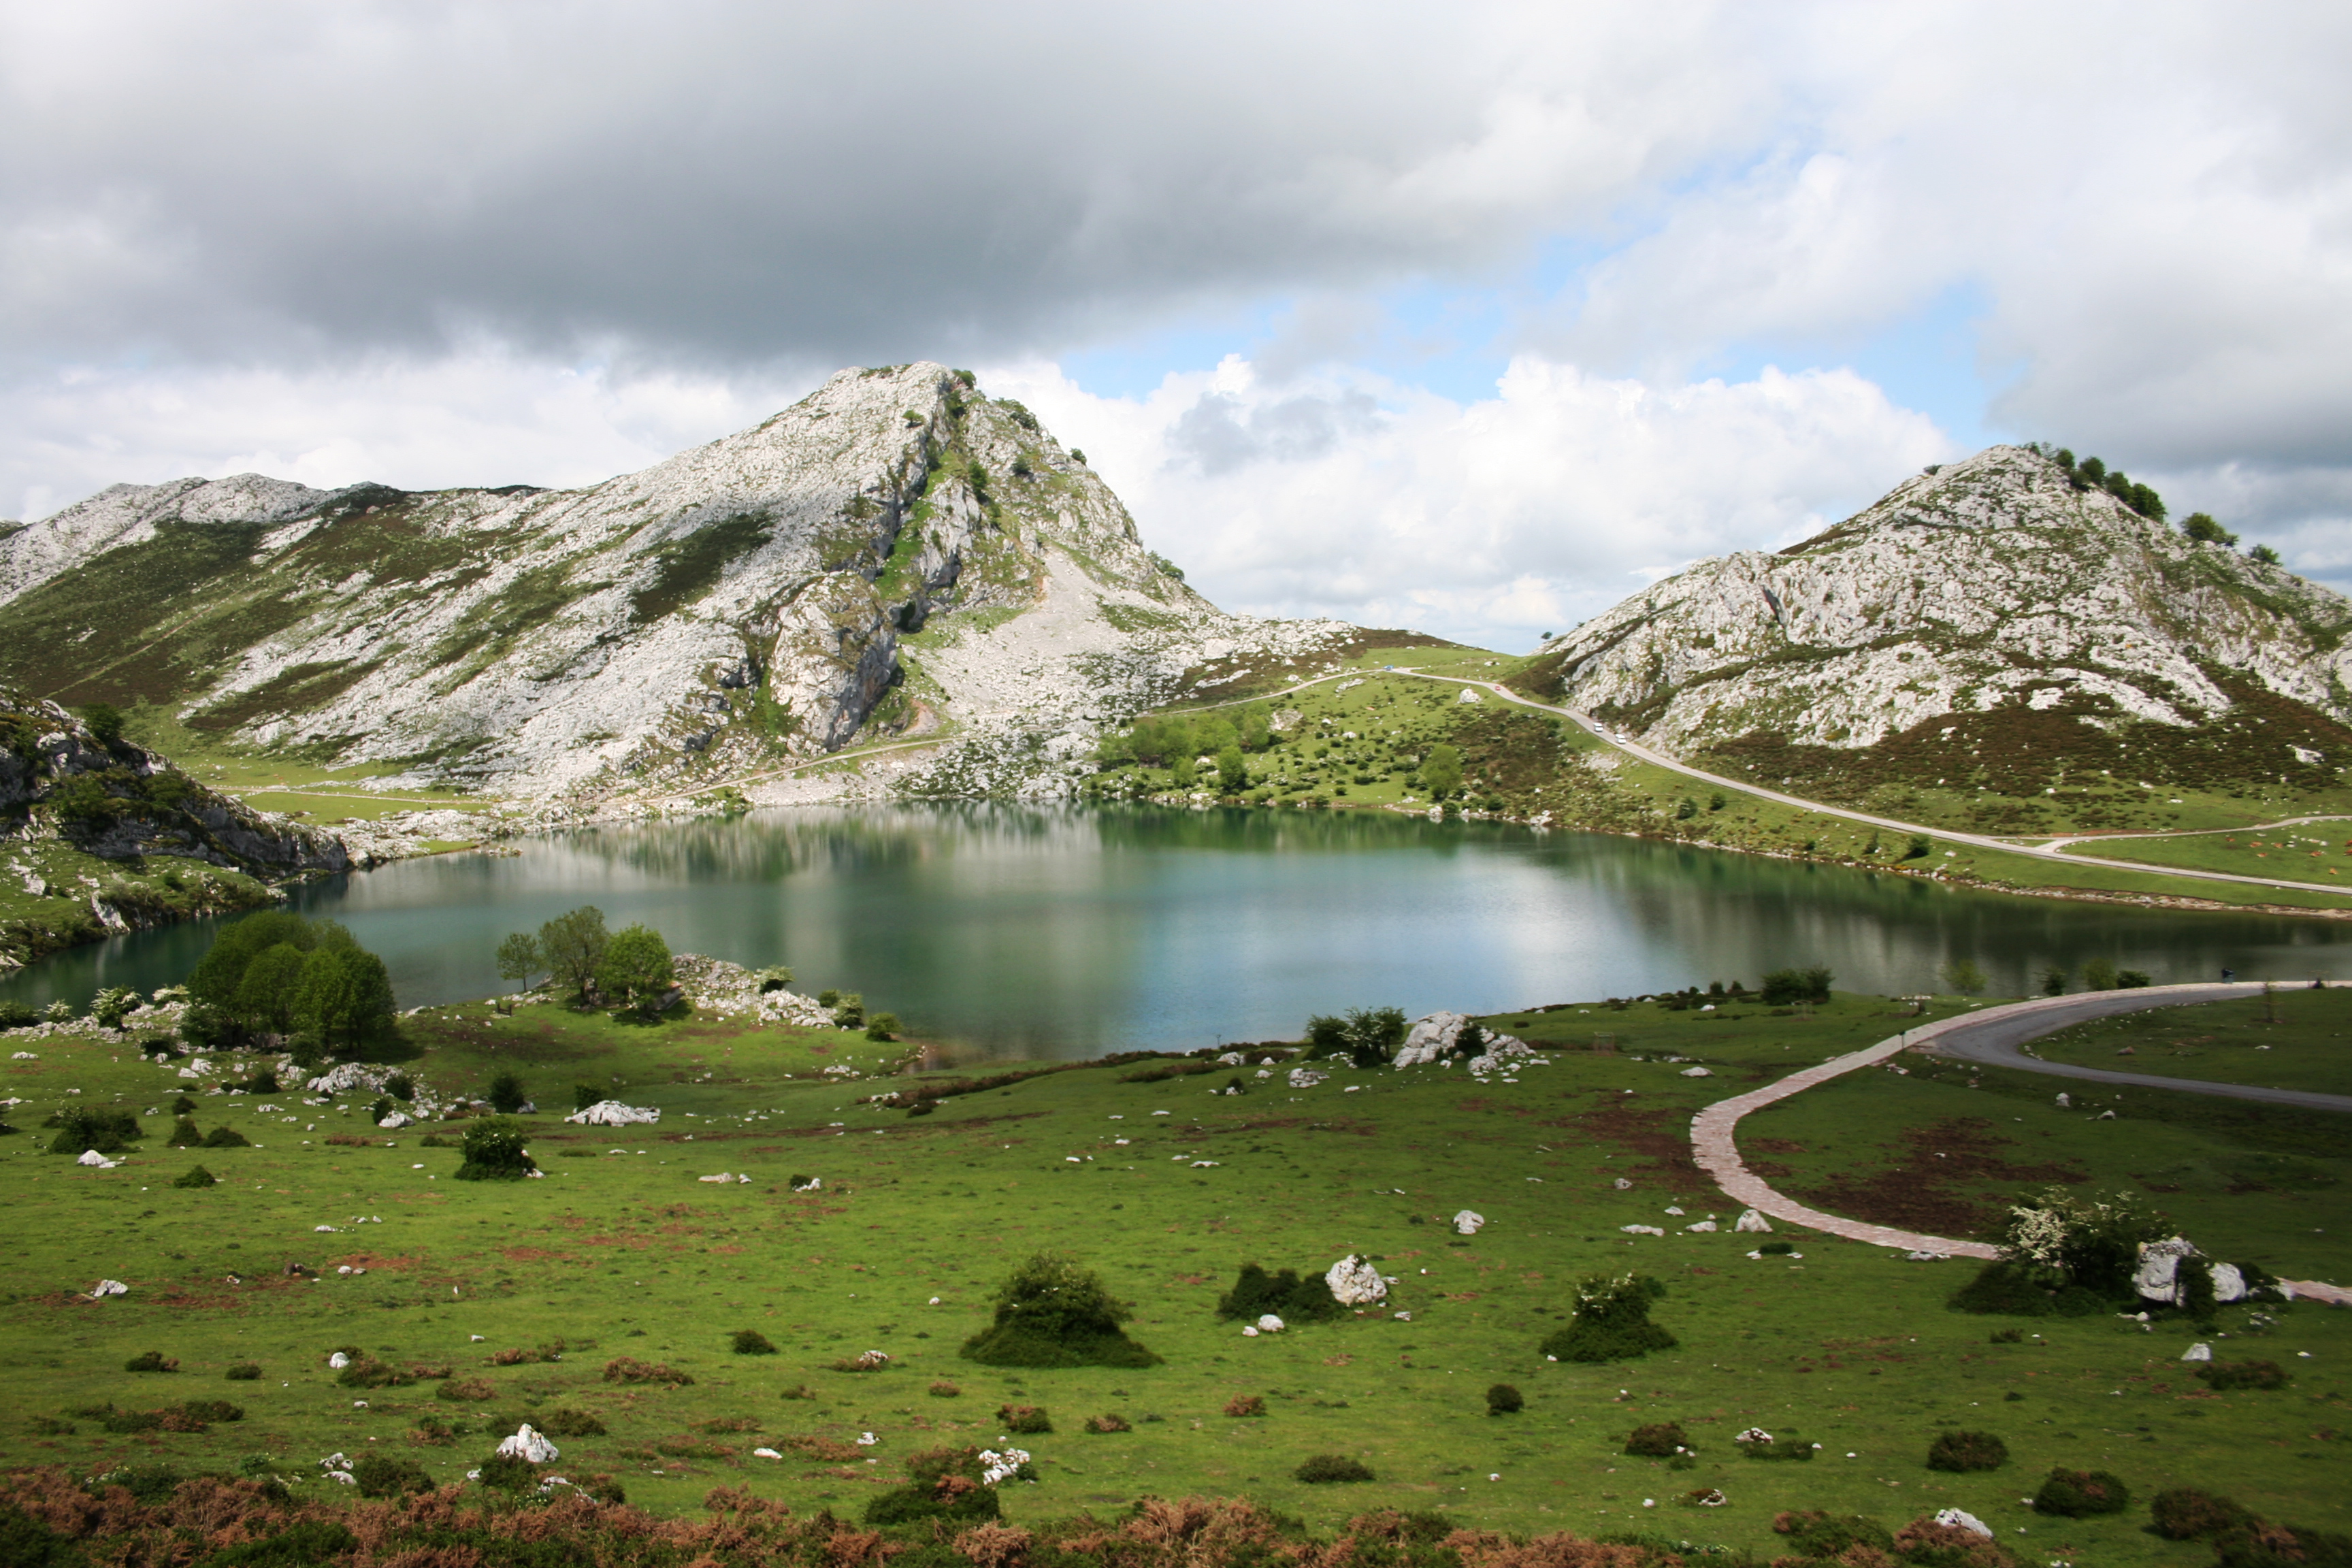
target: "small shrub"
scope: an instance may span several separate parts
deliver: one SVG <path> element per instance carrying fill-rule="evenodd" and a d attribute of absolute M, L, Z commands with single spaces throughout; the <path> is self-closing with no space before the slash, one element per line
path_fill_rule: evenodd
<path fill-rule="evenodd" d="M 1305 1484 L 1369 1483 L 1375 1479 L 1372 1471 L 1360 1461 L 1345 1456 L 1319 1455 L 1308 1458 L 1300 1464 L 1294 1472 L 1295 1479 Z"/>
<path fill-rule="evenodd" d="M 356 1459 L 352 1471 L 359 1495 L 368 1498 L 388 1498 L 432 1490 L 432 1483 L 422 1467 L 412 1460 L 370 1452 Z"/>
<path fill-rule="evenodd" d="M 126 1361 L 124 1370 L 134 1373 L 166 1373 L 176 1372 L 179 1364 L 176 1358 L 165 1358 L 161 1352 L 152 1350 Z"/>
<path fill-rule="evenodd" d="M 1960 1526 L 1938 1524 L 1932 1517 L 1918 1517 L 1894 1536 L 1895 1553 L 1911 1568 L 2021 1568 L 2016 1556 L 1995 1542 Z"/>
<path fill-rule="evenodd" d="M 250 1142 L 246 1136 L 233 1128 L 224 1124 L 214 1129 L 205 1136 L 203 1147 L 215 1149 L 250 1147 Z"/>
<path fill-rule="evenodd" d="M 173 1180 L 172 1185 L 178 1189 L 203 1189 L 217 1184 L 217 1178 L 205 1167 L 199 1163 Z"/>
<path fill-rule="evenodd" d="M 1992 1331 L 1990 1336 L 1990 1342 L 1999 1344 L 2021 1343 L 2024 1336 L 2023 1331 L 2012 1328 Z"/>
<path fill-rule="evenodd" d="M 1521 1392 L 1512 1385 L 1506 1384 L 1497 1384 L 1489 1387 L 1485 1396 L 1489 1415 L 1517 1414 L 1524 1408 L 1525 1401 Z"/>
<path fill-rule="evenodd" d="M 872 1016 L 866 1022 L 866 1036 L 868 1039 L 882 1042 L 896 1041 L 901 1026 L 896 1016 L 892 1013 L 883 1012 Z"/>
<path fill-rule="evenodd" d="M 1833 1516 L 1817 1510 L 1784 1511 L 1775 1516 L 1773 1529 L 1778 1533 L 1788 1536 L 1794 1555 L 1813 1558 L 1842 1558 L 1848 1563 L 1872 1561 L 1865 1556 L 1845 1557 L 1858 1547 L 1882 1555 L 1892 1551 L 1895 1539 L 1877 1522 L 1861 1516 Z"/>
<path fill-rule="evenodd" d="M 1115 1300 L 1097 1275 L 1056 1254 L 1040 1252 L 1019 1266 L 996 1296 L 992 1325 L 963 1342 L 962 1356 L 986 1364 L 1028 1366 L 1140 1366 L 1159 1363 L 1160 1358 L 1128 1338 L 1119 1325 L 1133 1317 L 1132 1305 Z"/>
<path fill-rule="evenodd" d="M 493 1078 L 485 1097 L 501 1116 L 510 1116 L 519 1112 L 529 1098 L 520 1076 L 510 1068 L 500 1072 Z"/>
<path fill-rule="evenodd" d="M 1542 1352 L 1564 1362 L 1596 1363 L 1638 1358 L 1653 1350 L 1670 1348 L 1677 1343 L 1672 1333 L 1648 1321 L 1649 1303 L 1665 1294 L 1663 1283 L 1635 1272 L 1620 1277 L 1589 1276 L 1579 1283 L 1571 1323 L 1545 1339 L 1540 1347 Z"/>
<path fill-rule="evenodd" d="M 1326 1321 L 1339 1317 L 1346 1311 L 1321 1275 L 1310 1272 L 1304 1278 L 1289 1268 L 1272 1274 L 1255 1262 L 1243 1265 L 1234 1287 L 1220 1297 L 1215 1311 L 1221 1319 L 1253 1321 L 1270 1312 L 1289 1323 Z"/>
<path fill-rule="evenodd" d="M 690 1375 L 662 1364 L 649 1363 L 624 1355 L 608 1362 L 603 1372 L 604 1381 L 625 1384 L 660 1384 L 676 1386 L 691 1385 L 695 1381 Z"/>
<path fill-rule="evenodd" d="M 757 1432 L 763 1425 L 754 1417 L 747 1416 L 719 1417 L 694 1424 L 698 1430 L 711 1434 Z"/>
<path fill-rule="evenodd" d="M 1257 1395 L 1235 1395 L 1224 1405 L 1223 1414 L 1230 1417 L 1262 1417 L 1266 1414 L 1264 1398 Z"/>
<path fill-rule="evenodd" d="M 196 1101 L 184 1092 L 175 1098 L 169 1108 L 171 1113 L 177 1117 L 188 1117 L 197 1109 Z"/>
<path fill-rule="evenodd" d="M 2158 1535 L 2172 1542 L 2209 1539 L 2257 1523 L 2254 1514 L 2231 1500 L 2188 1488 L 2174 1488 L 2159 1492 L 2151 1502 L 2152 1525 Z"/>
<path fill-rule="evenodd" d="M 545 1414 L 539 1425 L 541 1430 L 556 1436 L 579 1437 L 606 1435 L 607 1428 L 601 1419 L 590 1413 L 566 1408 L 561 1408 Z"/>
<path fill-rule="evenodd" d="M 812 1387 L 803 1384 L 782 1390 L 780 1394 L 782 1399 L 814 1401 L 819 1397 L 817 1391 Z"/>
<path fill-rule="evenodd" d="M 486 1380 L 478 1378 L 453 1378 L 441 1381 L 436 1392 L 436 1399 L 450 1402 L 478 1402 L 490 1400 L 496 1396 L 496 1388 Z"/>
<path fill-rule="evenodd" d="M 2279 1525 L 2256 1525 L 2221 1536 L 2214 1543 L 2221 1568 L 2352 1568 L 2352 1536 Z"/>
<path fill-rule="evenodd" d="M 1001 1518 L 1001 1505 L 996 1489 L 985 1484 L 977 1448 L 940 1449 L 917 1453 L 906 1461 L 910 1483 L 877 1497 L 865 1509 L 864 1519 L 868 1525 L 898 1525 L 922 1521 L 937 1521 L 943 1524 L 981 1523 Z"/>
<path fill-rule="evenodd" d="M 75 1106 L 60 1112 L 49 1122 L 59 1130 L 47 1147 L 52 1153 L 76 1157 L 89 1150 L 108 1155 L 121 1152 L 142 1136 L 136 1117 L 124 1110 Z"/>
<path fill-rule="evenodd" d="M 1793 1243 L 1783 1240 L 1774 1240 L 1762 1243 L 1755 1249 L 1763 1256 L 1790 1256 L 1797 1250 Z"/>
<path fill-rule="evenodd" d="M 1046 1434 L 1054 1431 L 1048 1414 L 1043 1407 L 1008 1405 L 1001 1405 L 996 1414 L 1000 1423 L 1009 1434 L 1031 1435 Z"/>
<path fill-rule="evenodd" d="M 2053 1468 L 2032 1501 L 2036 1511 L 2063 1517 L 2076 1518 L 2121 1512 L 2129 1506 L 2130 1493 L 2125 1482 L 2108 1472 Z"/>
<path fill-rule="evenodd" d="M 435 1415 L 427 1415 L 419 1418 L 418 1426 L 406 1434 L 411 1441 L 429 1446 L 445 1447 L 450 1445 L 467 1430 L 462 1424 L 446 1422 Z"/>
<path fill-rule="evenodd" d="M 247 1362 L 234 1364 L 227 1368 L 224 1375 L 228 1381 L 258 1381 L 261 1376 L 261 1369 L 257 1363 Z"/>
<path fill-rule="evenodd" d="M 1656 1458 L 1669 1457 L 1686 1448 L 1689 1440 L 1678 1423 L 1660 1423 L 1642 1426 L 1634 1429 L 1625 1444 L 1624 1452 L 1631 1455 Z"/>
<path fill-rule="evenodd" d="M 2268 1361 L 2213 1362 L 2198 1368 L 2194 1374 L 2215 1391 L 2248 1389 L 2271 1390 L 2284 1387 L 2291 1381 L 2290 1376 L 2278 1363 Z"/>
<path fill-rule="evenodd" d="M 927 1391 L 930 1396 L 943 1398 L 959 1397 L 961 1392 L 958 1384 L 947 1380 L 933 1381 Z"/>
<path fill-rule="evenodd" d="M 419 1381 L 415 1375 L 371 1356 L 363 1355 L 352 1361 L 337 1373 L 336 1382 L 342 1386 L 355 1388 L 376 1388 L 407 1386 Z"/>
<path fill-rule="evenodd" d="M 502 1116 L 476 1122 L 466 1130 L 461 1145 L 464 1159 L 454 1176 L 460 1181 L 523 1180 L 537 1167 L 524 1147 L 525 1133 L 519 1125 Z"/>
<path fill-rule="evenodd" d="M 1108 1413 L 1088 1417 L 1084 1424 L 1084 1431 L 1093 1434 L 1111 1434 L 1132 1431 L 1131 1424 L 1123 1417 L 1114 1413 Z"/>
<path fill-rule="evenodd" d="M 476 1479 L 485 1487 L 513 1492 L 519 1492 L 536 1486 L 538 1478 L 537 1467 L 521 1458 L 494 1455 L 480 1465 Z"/>
<path fill-rule="evenodd" d="M 743 1329 L 735 1331 L 730 1337 L 730 1346 L 733 1352 L 740 1355 L 770 1355 L 778 1353 L 776 1346 L 762 1334 L 754 1330 Z"/>
<path fill-rule="evenodd" d="M 1927 1468 L 1940 1471 L 1965 1473 L 1996 1469 L 2007 1462 L 2009 1454 L 2004 1441 L 1997 1436 L 1981 1432 L 1948 1431 L 1939 1435 L 1932 1441 L 1927 1460 Z"/>

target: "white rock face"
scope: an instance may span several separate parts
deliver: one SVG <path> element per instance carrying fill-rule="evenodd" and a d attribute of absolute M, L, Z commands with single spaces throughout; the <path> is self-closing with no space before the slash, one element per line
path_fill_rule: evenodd
<path fill-rule="evenodd" d="M 333 1370 L 341 1370 L 351 1365 L 351 1358 L 347 1353 L 340 1351 L 331 1353 L 328 1360 L 328 1366 Z"/>
<path fill-rule="evenodd" d="M 1463 1029 L 1472 1022 L 1466 1016 L 1442 1010 L 1414 1021 L 1391 1063 L 1399 1068 L 1431 1064 L 1454 1056 Z M 1512 1059 L 1535 1054 L 1524 1043 L 1507 1035 L 1488 1034 L 1481 1053 L 1467 1063 L 1475 1073 L 1482 1074 L 1507 1067 Z"/>
<path fill-rule="evenodd" d="M 1980 1520 L 1967 1511 L 1955 1508 L 1948 1508 L 1938 1511 L 1934 1517 L 1935 1522 L 1940 1525 L 1963 1529 L 1987 1539 L 1991 1539 L 1995 1532 Z"/>
<path fill-rule="evenodd" d="M 0 637 L 12 602 L 111 552 L 110 570 L 207 533 L 231 542 L 213 576 L 185 574 L 147 613 L 224 647 L 226 666 L 171 700 L 191 718 L 211 712 L 254 746 L 327 746 L 343 764 L 429 756 L 403 778 L 469 784 L 505 795 L 605 800 L 618 794 L 703 789 L 743 776 L 752 799 L 793 798 L 794 780 L 747 776 L 824 757 L 849 742 L 958 729 L 936 752 L 896 760 L 866 784 L 927 794 L 1066 794 L 1102 726 L 1181 693 L 1183 671 L 1218 658 L 1296 658 L 1344 641 L 1354 630 L 1332 621 L 1276 623 L 1221 613 L 1155 562 L 1118 498 L 1018 405 L 988 400 L 937 363 L 842 373 L 766 422 L 641 470 L 573 491 L 518 487 L 405 492 L 369 484 L 325 493 L 256 476 L 116 489 L 0 538 Z M 226 581 L 262 589 L 276 627 L 257 638 L 226 610 Z M 856 777 L 807 783 L 821 793 L 856 793 Z"/>
<path fill-rule="evenodd" d="M 1948 714 L 2019 706 L 2059 707 L 2095 721 L 2134 718 L 2180 726 L 2228 711 L 2234 700 L 2210 671 L 2228 668 L 2339 720 L 2352 717 L 2352 644 L 2334 640 L 2352 618 L 2352 605 L 2325 587 L 2139 517 L 2104 492 L 2075 492 L 2057 465 L 2021 447 L 2001 446 L 1905 482 L 1861 514 L 1785 552 L 1744 552 L 1702 563 L 1641 593 L 1545 647 L 1560 658 L 1561 699 L 1670 752 L 1690 752 L 1759 731 L 1823 747 L 1864 747 Z M 2295 765 L 2283 738 L 2279 763 Z"/>
<path fill-rule="evenodd" d="M 413 1119 L 404 1112 L 394 1110 L 380 1120 L 376 1123 L 380 1129 L 395 1130 L 411 1125 Z"/>
<path fill-rule="evenodd" d="M 114 1169 L 119 1163 L 111 1160 L 95 1150 L 85 1150 L 78 1158 L 76 1163 L 80 1166 L 105 1169 Z"/>
<path fill-rule="evenodd" d="M 661 1113 L 657 1108 L 636 1108 L 614 1100 L 604 1100 L 564 1118 L 567 1122 L 587 1125 L 610 1126 L 658 1123 Z"/>
<path fill-rule="evenodd" d="M 516 1434 L 504 1439 L 499 1444 L 496 1451 L 500 1457 L 520 1458 L 535 1464 L 551 1462 L 559 1457 L 560 1449 L 529 1424 L 523 1424 Z"/>
<path fill-rule="evenodd" d="M 1735 1231 L 1741 1233 L 1770 1233 L 1772 1228 L 1768 1220 L 1759 1211 L 1750 1208 L 1743 1211 L 1735 1222 Z"/>
<path fill-rule="evenodd" d="M 106 1279 L 98 1281 L 89 1293 L 93 1300 L 101 1300 L 109 1297 L 127 1294 L 129 1288 L 125 1283 L 119 1280 Z"/>
<path fill-rule="evenodd" d="M 1350 1254 L 1335 1263 L 1326 1273 L 1326 1282 L 1334 1297 L 1344 1306 L 1354 1308 L 1379 1305 L 1387 1300 L 1387 1284 L 1376 1266 L 1360 1255 Z"/>

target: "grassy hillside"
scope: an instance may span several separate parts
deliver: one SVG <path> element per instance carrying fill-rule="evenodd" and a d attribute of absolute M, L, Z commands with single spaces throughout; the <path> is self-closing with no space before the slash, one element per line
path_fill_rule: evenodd
<path fill-rule="evenodd" d="M 2287 1390 L 2210 1394 L 2181 1373 L 2189 1327 L 2097 1318 L 2034 1321 L 2014 1344 L 1941 1304 L 1969 1269 L 1783 1230 L 1800 1256 L 1759 1258 L 1689 1157 L 1684 1129 L 1697 1105 L 1878 1038 L 1910 1020 L 1898 1004 L 1843 994 L 1809 1017 L 1743 1005 L 1707 1013 L 1585 1002 L 1491 1021 L 1549 1045 L 1549 1063 L 1475 1084 L 1459 1068 L 1350 1071 L 1294 1089 L 1280 1068 L 1160 1077 L 1167 1062 L 1070 1068 L 947 1100 L 920 1118 L 865 1102 L 887 1084 L 824 1070 L 878 1071 L 902 1049 L 835 1031 L 753 1030 L 718 1017 L 629 1027 L 541 1005 L 505 1020 L 477 1005 L 410 1017 L 408 1068 L 445 1093 L 516 1068 L 542 1104 L 567 1103 L 576 1081 L 664 1110 L 659 1127 L 591 1131 L 532 1119 L 541 1182 L 457 1183 L 457 1152 L 289 1096 L 202 1096 L 196 1121 L 241 1128 L 255 1147 L 174 1152 L 160 1113 L 126 1164 L 98 1172 L 37 1151 L 37 1131 L 0 1142 L 0 1189 L 17 1218 L 0 1354 L 26 1371 L 0 1434 L 0 1465 L 269 1467 L 299 1479 L 329 1452 L 389 1451 L 454 1481 L 520 1422 L 588 1412 L 608 1430 L 559 1440 L 566 1476 L 609 1478 L 656 1511 L 690 1511 L 714 1485 L 854 1518 L 918 1449 L 1008 1436 L 1000 1405 L 1044 1406 L 1054 1431 L 1023 1438 L 1043 1479 L 1004 1489 L 1016 1521 L 1117 1510 L 1139 1495 L 1247 1495 L 1321 1530 L 1378 1504 L 1516 1531 L 1642 1530 L 1774 1554 L 1776 1510 L 1815 1507 L 1900 1522 L 1946 1505 L 1978 1512 L 2022 1552 L 2130 1565 L 2185 1560 L 2129 1515 L 2073 1522 L 2030 1515 L 2016 1501 L 2053 1464 L 2111 1468 L 2139 1493 L 2193 1483 L 2303 1524 L 2346 1529 L 2340 1446 L 2352 1314 L 2295 1307 L 2271 1327 L 2225 1310 L 2229 1342 L 2294 1369 Z M 2055 1110 L 2046 1086 L 1913 1062 L 1805 1095 L 1749 1124 L 1748 1147 L 1797 1191 L 1916 1206 L 1976 1229 L 2019 1184 L 2125 1185 L 2153 1159 L 2223 1167 L 2273 1152 L 2244 1131 L 2132 1109 L 2121 1124 Z M 1043 1247 L 1071 1253 L 1138 1306 L 1129 1331 L 1165 1362 L 1147 1368 L 1031 1371 L 979 1367 L 956 1354 L 1013 1263 Z M 2329 1194 L 2352 1163 L 2333 1125 L 2300 1135 L 2296 1181 L 2161 1196 L 2208 1247 L 2300 1277 L 2343 1277 L 2352 1239 L 2328 1234 Z M 1377 1258 L 1411 1321 L 1377 1314 L 1248 1339 L 1213 1308 L 1243 1263 L 1320 1270 L 1351 1249 Z M 114 1043 L 51 1036 L 1 1069 L 26 1128 L 64 1104 L 162 1110 L 185 1080 Z M 1637 1363 L 1594 1366 L 1544 1360 L 1580 1277 L 1632 1268 L 1666 1282 L 1653 1316 L 1681 1342 Z M 76 1410 L 228 1397 L 246 1414 L 201 1432 L 116 1434 Z M 480 1385 L 482 1399 L 439 1398 L 439 1384 L 341 1387 L 324 1363 L 340 1345 Z M 2015 1457 L 1990 1475 L 1927 1469 L 1928 1440 L 1950 1426 L 1998 1432 Z M 1633 1426 L 1681 1421 L 1698 1451 L 1685 1470 L 1622 1452 Z M 1822 1448 L 1810 1464 L 1744 1459 L 1728 1438 L 1751 1423 Z M 1357 1456 L 1378 1479 L 1354 1487 L 1302 1486 L 1290 1472 L 1324 1452 Z M 604 1364 L 625 1355 L 691 1376 L 691 1385 L 607 1382 Z M 1502 1381 L 1525 1392 L 1521 1414 L 1488 1415 L 1484 1392 Z M 748 1327 L 774 1342 L 775 1356 L 730 1354 L 730 1335 Z M 2335 990 L 2303 1000 L 2342 1024 L 2352 997 Z M 222 1182 L 198 1192 L 171 1183 L 200 1159 Z M 180 1363 L 171 1374 L 121 1370 L 150 1349 Z M 79 1295 L 104 1275 L 131 1287 L 104 1302 Z M 1678 1500 L 1711 1486 L 1730 1500 L 1704 1511 Z M 1488 1222 L 1472 1237 L 1444 1223 L 1465 1207 Z M 1117 1413 L 1129 1431 L 1087 1433 L 1087 1417 Z M 1237 1396 L 1263 1400 L 1263 1417 L 1223 1414 Z M 866 1350 L 892 1358 L 882 1371 L 845 1370 Z"/>

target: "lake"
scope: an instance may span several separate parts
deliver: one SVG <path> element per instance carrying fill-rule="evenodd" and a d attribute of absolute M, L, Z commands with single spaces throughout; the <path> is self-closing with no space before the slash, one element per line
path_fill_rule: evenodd
<path fill-rule="evenodd" d="M 1981 893 L 1893 876 L 1609 837 L 1370 813 L 1208 812 L 961 803 L 850 809 L 803 808 L 516 839 L 517 858 L 461 854 L 413 860 L 298 889 L 292 907 L 339 920 L 387 962 L 404 1006 L 484 996 L 502 990 L 490 956 L 500 937 L 589 902 L 615 928 L 639 921 L 661 930 L 674 949 L 795 970 L 797 990 L 856 990 L 917 1035 L 1000 1055 L 1065 1057 L 1296 1037 L 1308 1014 L 1370 1005 L 1486 1012 L 1759 977 L 1775 967 L 1826 963 L 1842 989 L 1895 994 L 1927 990 L 1948 959 L 1972 958 L 2001 995 L 2035 990 L 2046 966 L 2102 957 L 2164 982 L 2218 977 L 2221 967 L 2289 983 L 2352 977 L 2352 927 L 2331 921 L 2141 909 Z M 210 940 L 210 921 L 125 936 L 48 958 L 0 987 L 0 996 L 80 1004 L 103 984 L 150 990 L 182 979 Z"/>

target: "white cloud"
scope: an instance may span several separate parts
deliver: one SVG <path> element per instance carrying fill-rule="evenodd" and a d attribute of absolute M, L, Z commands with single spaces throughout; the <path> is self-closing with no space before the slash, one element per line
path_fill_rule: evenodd
<path fill-rule="evenodd" d="M 1227 607 L 1283 616 L 1327 614 L 1370 625 L 1411 626 L 1511 648 L 1592 615 L 1652 578 L 1702 556 L 1790 542 L 1837 520 L 1923 465 L 1953 456 L 1948 441 L 1925 416 L 1894 406 L 1873 384 L 1846 372 L 1766 373 L 1741 384 L 1712 380 L 1663 388 L 1521 355 L 1489 396 L 1465 405 L 1357 374 L 1309 376 L 1270 386 L 1238 355 L 1209 373 L 1171 376 L 1142 399 L 1094 397 L 1046 363 L 982 370 L 983 386 L 1024 400 L 1088 458 L 1129 504 L 1149 543 L 1182 564 L 1193 584 Z"/>

